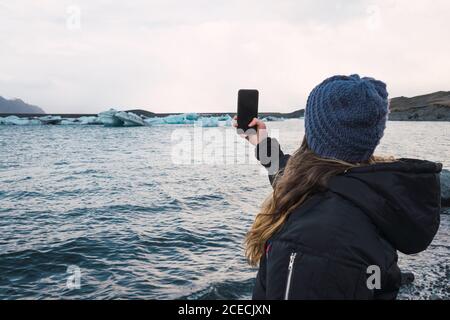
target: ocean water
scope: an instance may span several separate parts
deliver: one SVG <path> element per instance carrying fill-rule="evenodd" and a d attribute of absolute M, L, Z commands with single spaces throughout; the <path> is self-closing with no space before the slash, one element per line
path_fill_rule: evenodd
<path fill-rule="evenodd" d="M 251 156 L 253 151 L 239 139 L 234 142 L 232 128 L 212 128 L 202 132 L 207 142 L 199 144 L 198 129 L 188 126 L 164 126 L 133 128 L 107 128 L 96 126 L 0 126 L 0 299 L 116 299 L 250 299 L 256 270 L 249 267 L 245 262 L 242 243 L 261 202 L 270 191 L 268 180 Z M 416 283 L 402 289 L 399 299 L 449 299 L 450 262 L 450 215 L 442 215 L 442 224 L 438 235 L 428 251 L 414 256 L 400 256 L 400 266 L 415 273 Z M 391 122 L 378 152 L 395 156 L 423 158 L 444 163 L 450 169 L 450 123 Z M 292 152 L 299 146 L 303 133 L 302 120 L 268 123 L 273 135 L 278 136 L 285 151 Z M 67 285 L 72 283 L 73 270 L 79 271 L 79 288 Z M 196 156 L 201 145 L 203 156 L 189 161 L 189 151 Z M 192 147 L 180 155 L 179 148 L 192 142 Z"/>

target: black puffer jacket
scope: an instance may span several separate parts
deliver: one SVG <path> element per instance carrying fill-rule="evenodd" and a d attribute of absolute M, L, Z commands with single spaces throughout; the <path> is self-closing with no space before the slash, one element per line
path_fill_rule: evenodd
<path fill-rule="evenodd" d="M 427 248 L 433 239 L 439 227 L 440 219 L 440 173 L 443 165 L 430 162 L 407 159 L 402 159 L 394 163 L 379 164 L 353 169 L 344 174 L 331 179 L 327 191 L 314 195 L 290 215 L 284 226 L 266 245 L 266 255 L 262 258 L 253 293 L 253 299 L 263 300 L 294 299 L 395 299 L 400 285 L 401 275 L 397 262 L 397 250 L 407 254 L 419 253 Z M 368 289 L 367 278 L 376 273 L 368 266 L 379 266 L 381 289 Z M 275 156 L 272 161 L 279 161 L 281 171 L 290 157 L 282 153 L 276 140 L 270 138 L 262 142 L 272 144 L 279 152 L 279 158 Z M 269 176 L 272 183 L 274 176 Z"/>

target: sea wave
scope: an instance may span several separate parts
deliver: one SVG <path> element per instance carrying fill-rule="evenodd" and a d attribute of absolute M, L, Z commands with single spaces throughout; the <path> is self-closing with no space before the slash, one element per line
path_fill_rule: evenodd
<path fill-rule="evenodd" d="M 0 299 L 250 299 L 256 271 L 248 266 L 244 255 L 243 240 L 263 200 L 271 191 L 266 174 L 261 174 L 257 165 L 232 165 L 228 166 L 198 165 L 176 166 L 171 161 L 170 136 L 175 127 L 122 128 L 118 130 L 93 127 L 58 126 L 18 127 L 0 126 L 0 144 L 3 150 L 0 159 Z M 402 270 L 411 271 L 417 276 L 414 284 L 401 290 L 400 299 L 450 298 L 448 289 L 449 265 L 450 209 L 444 209 L 439 233 L 428 250 L 416 256 L 400 255 L 399 263 Z M 381 153 L 415 157 L 423 157 L 442 162 L 450 168 L 450 161 L 442 155 L 450 154 L 449 145 L 435 146 L 435 141 L 446 139 L 446 127 L 437 123 L 432 129 L 424 124 L 392 123 L 380 148 Z M 271 123 L 272 128 L 279 129 L 284 150 L 291 152 L 297 148 L 302 134 L 300 121 L 290 121 L 282 124 Z M 79 267 L 81 274 L 80 289 L 72 289 L 67 286 L 69 266 Z M 411 143 L 410 133 L 424 137 Z"/>

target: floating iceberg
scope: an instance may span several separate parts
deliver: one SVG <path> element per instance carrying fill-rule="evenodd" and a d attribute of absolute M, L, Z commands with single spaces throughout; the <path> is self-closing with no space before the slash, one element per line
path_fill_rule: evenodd
<path fill-rule="evenodd" d="M 139 116 L 133 113 L 129 112 L 117 112 L 114 116 L 118 118 L 123 121 L 125 126 L 146 126 L 146 122 Z"/>
<path fill-rule="evenodd" d="M 114 109 L 99 113 L 98 116 L 82 116 L 78 118 L 63 118 L 60 116 L 47 115 L 30 119 L 28 118 L 20 118 L 14 115 L 4 118 L 0 118 L 0 125 L 38 125 L 42 124 L 49 125 L 97 125 L 102 124 L 108 127 L 137 126 L 166 125 L 193 125 L 203 127 L 224 127 L 232 125 L 232 118 L 228 114 L 217 116 L 201 116 L 196 113 L 176 114 L 163 117 L 158 117 L 146 118 L 130 112 L 118 111 Z"/>
<path fill-rule="evenodd" d="M 60 124 L 63 125 L 101 125 L 103 124 L 98 117 L 94 116 L 81 116 L 83 117 L 75 118 L 64 118 L 62 119 Z"/>
<path fill-rule="evenodd" d="M 68 118 L 66 119 L 62 119 L 61 123 L 59 124 L 64 125 L 79 125 L 82 123 L 75 118 Z"/>
<path fill-rule="evenodd" d="M 107 127 L 116 127 L 123 126 L 124 122 L 115 116 L 115 115 L 118 111 L 114 109 L 110 109 L 110 110 L 102 112 L 98 114 L 99 120 Z"/>
<path fill-rule="evenodd" d="M 204 117 L 198 118 L 200 119 L 196 121 L 196 126 L 207 127 L 228 127 L 232 125 L 232 117 L 227 114 L 228 115 L 216 116 L 218 117 L 213 116 L 209 117 Z"/>
<path fill-rule="evenodd" d="M 100 121 L 99 117 L 95 116 L 83 116 L 74 120 L 76 124 L 87 125 L 100 125 L 104 123 Z"/>
<path fill-rule="evenodd" d="M 196 117 L 192 114 L 181 114 L 179 115 L 171 115 L 163 118 L 165 124 L 192 124 L 199 118 L 197 117 Z"/>
<path fill-rule="evenodd" d="M 195 121 L 199 119 L 199 115 L 196 113 L 188 113 L 183 115 L 185 116 L 186 120 Z"/>
<path fill-rule="evenodd" d="M 170 115 L 172 116 L 168 116 L 164 118 L 163 119 L 164 123 L 167 124 L 186 124 L 186 122 L 190 122 L 192 120 L 187 120 L 184 115 Z"/>
<path fill-rule="evenodd" d="M 43 123 L 38 119 L 29 119 L 28 121 L 28 125 L 40 125 Z"/>
<path fill-rule="evenodd" d="M 51 115 L 47 116 L 41 117 L 38 118 L 41 123 L 45 125 L 57 125 L 61 123 L 62 119 L 60 116 L 50 116 Z"/>
<path fill-rule="evenodd" d="M 205 116 L 201 117 L 196 113 L 189 113 L 185 114 L 181 114 L 171 115 L 164 117 L 158 117 L 148 118 L 144 120 L 147 124 L 152 125 L 162 125 L 167 124 L 176 125 L 185 124 L 198 126 L 203 127 L 231 126 L 232 122 L 232 118 L 228 115 L 216 116 L 218 117 L 213 116 L 209 117 Z"/>
<path fill-rule="evenodd" d="M 194 124 L 199 118 L 198 114 L 194 113 L 189 113 L 185 114 L 181 114 L 171 115 L 164 117 L 158 117 L 148 118 L 144 120 L 147 124 L 153 125 L 174 124 L 172 125 L 179 124 Z"/>
<path fill-rule="evenodd" d="M 217 127 L 219 126 L 219 122 L 218 117 L 200 117 L 195 123 L 196 126 L 203 127 Z"/>
<path fill-rule="evenodd" d="M 217 117 L 219 121 L 225 121 L 232 120 L 231 116 L 228 114 L 224 114 L 226 115 L 222 115 L 218 117 Z"/>
<path fill-rule="evenodd" d="M 1 119 L 1 123 L 5 125 L 28 125 L 30 124 L 30 120 L 26 118 L 20 118 L 16 116 L 9 116 Z"/>
<path fill-rule="evenodd" d="M 201 117 L 196 123 L 197 126 L 206 127 L 228 127 L 232 126 L 232 118 L 228 115 L 223 115 L 217 117 L 213 116 L 209 117 Z"/>
<path fill-rule="evenodd" d="M 98 121 L 104 124 L 104 126 L 110 127 L 131 126 L 145 126 L 148 124 L 140 116 L 131 112 L 118 111 L 114 109 L 107 110 L 109 111 L 102 112 L 98 114 L 98 118 L 91 121 Z"/>
<path fill-rule="evenodd" d="M 231 127 L 232 126 L 232 122 L 233 120 L 231 116 L 227 114 L 228 115 L 226 115 L 219 117 L 220 125 L 227 127 Z"/>
<path fill-rule="evenodd" d="M 268 116 L 262 119 L 262 120 L 266 122 L 282 121 L 286 120 L 283 118 L 272 116 Z"/>
<path fill-rule="evenodd" d="M 149 125 L 160 125 L 165 124 L 164 119 L 165 118 L 161 118 L 156 117 L 152 118 L 148 118 L 143 121 L 145 122 Z"/>
<path fill-rule="evenodd" d="M 42 123 L 39 119 L 35 118 L 31 119 L 27 118 L 22 118 L 15 116 L 7 116 L 9 117 L 1 118 L 0 119 L 0 125 L 17 125 L 21 126 L 26 125 L 41 125 Z"/>

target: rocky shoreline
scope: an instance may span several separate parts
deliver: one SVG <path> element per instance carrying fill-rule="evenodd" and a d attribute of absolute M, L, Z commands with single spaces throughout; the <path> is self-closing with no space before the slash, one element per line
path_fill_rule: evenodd
<path fill-rule="evenodd" d="M 443 208 L 448 208 L 450 209 L 450 170 L 446 170 L 444 169 L 441 174 L 441 204 Z M 444 211 L 449 214 L 450 214 L 450 210 L 448 210 Z"/>
<path fill-rule="evenodd" d="M 441 91 L 434 93 L 411 98 L 403 97 L 395 98 L 391 99 L 390 104 L 391 113 L 389 118 L 393 121 L 450 121 L 450 92 Z"/>

